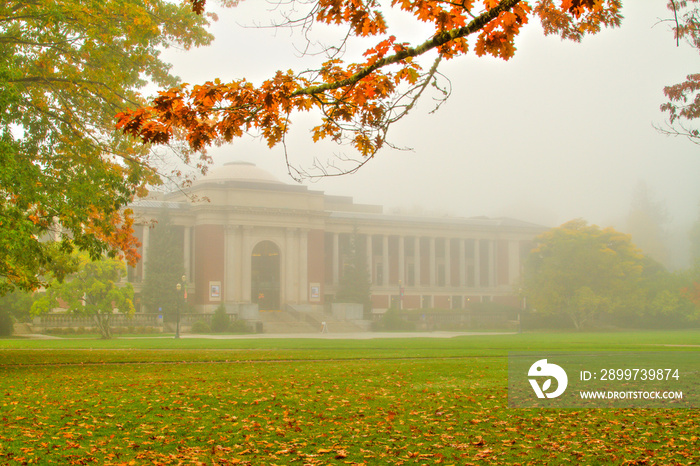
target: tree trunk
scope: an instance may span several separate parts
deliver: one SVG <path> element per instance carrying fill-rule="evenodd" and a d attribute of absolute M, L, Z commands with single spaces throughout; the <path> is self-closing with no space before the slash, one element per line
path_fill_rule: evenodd
<path fill-rule="evenodd" d="M 582 323 L 577 317 L 576 313 L 572 312 L 569 312 L 569 315 L 576 330 L 577 331 L 581 331 L 581 327 Z"/>
<path fill-rule="evenodd" d="M 110 314 L 105 314 L 97 313 L 95 317 L 100 334 L 102 339 L 111 339 L 112 337 L 111 329 L 110 324 Z"/>

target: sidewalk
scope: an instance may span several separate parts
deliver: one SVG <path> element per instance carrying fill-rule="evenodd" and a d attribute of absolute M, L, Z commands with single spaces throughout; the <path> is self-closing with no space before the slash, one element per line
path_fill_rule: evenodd
<path fill-rule="evenodd" d="M 454 332 L 437 331 L 433 332 L 368 332 L 346 333 L 292 333 L 288 334 L 278 333 L 271 333 L 231 335 L 211 335 L 181 334 L 181 338 L 202 339 L 354 339 L 359 340 L 378 339 L 401 338 L 452 338 L 462 336 L 497 335 L 514 335 L 518 332 Z"/>
<path fill-rule="evenodd" d="M 214 334 L 181 334 L 181 339 L 217 339 L 221 340 L 230 339 L 330 339 L 350 339 L 359 340 L 382 339 L 413 338 L 451 338 L 463 336 L 496 335 L 514 335 L 518 332 L 456 332 L 437 331 L 433 332 L 366 332 L 344 333 L 271 333 L 226 335 Z M 65 340 L 72 338 L 69 336 L 56 336 L 40 334 L 23 334 L 17 336 L 30 339 Z M 172 339 L 173 335 L 163 335 L 125 336 L 114 335 L 114 339 Z"/>

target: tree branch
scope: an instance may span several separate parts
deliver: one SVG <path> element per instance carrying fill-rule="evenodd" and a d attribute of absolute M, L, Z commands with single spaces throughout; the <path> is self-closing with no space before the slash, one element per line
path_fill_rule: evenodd
<path fill-rule="evenodd" d="M 522 0 L 503 0 L 498 6 L 482 14 L 473 20 L 466 26 L 439 33 L 424 43 L 414 48 L 408 48 L 390 56 L 380 59 L 375 63 L 364 68 L 348 78 L 334 82 L 300 89 L 291 93 L 290 97 L 319 94 L 327 91 L 333 90 L 351 85 L 366 77 L 376 70 L 386 66 L 400 62 L 408 58 L 422 55 L 428 51 L 441 46 L 455 39 L 468 36 L 480 30 L 501 13 L 510 10 Z"/>

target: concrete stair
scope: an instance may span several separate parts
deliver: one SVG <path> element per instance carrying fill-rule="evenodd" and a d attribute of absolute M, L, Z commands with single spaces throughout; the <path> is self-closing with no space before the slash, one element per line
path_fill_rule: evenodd
<path fill-rule="evenodd" d="M 366 330 L 352 322 L 336 320 L 331 314 L 315 311 L 308 311 L 304 312 L 293 309 L 286 311 L 260 311 L 260 319 L 263 324 L 263 333 L 320 333 L 322 329 L 322 323 L 326 322 L 327 328 L 329 333 L 350 333 L 365 332 Z"/>

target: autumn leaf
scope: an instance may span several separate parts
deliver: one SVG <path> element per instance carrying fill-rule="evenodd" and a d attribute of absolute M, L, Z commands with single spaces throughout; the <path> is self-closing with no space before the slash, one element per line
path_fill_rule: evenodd
<path fill-rule="evenodd" d="M 515 54 L 515 39 L 532 17 L 540 18 L 547 34 L 555 33 L 578 41 L 585 33 L 595 33 L 601 26 L 618 26 L 620 21 L 620 0 L 568 0 L 560 4 L 543 0 L 533 10 L 528 2 L 517 0 L 486 0 L 481 7 L 469 0 L 458 3 L 433 0 L 393 0 L 389 3 L 330 0 L 317 0 L 307 19 L 335 26 L 346 26 L 350 32 L 349 41 L 360 38 L 376 37 L 376 44 L 366 49 L 356 62 L 346 62 L 337 56 L 313 69 L 296 72 L 280 72 L 257 87 L 242 79 L 226 84 L 210 83 L 163 93 L 152 105 L 121 113 L 118 125 L 124 131 L 148 143 L 158 144 L 182 133 L 193 150 L 200 150 L 212 144 L 241 137 L 255 128 L 271 149 L 281 143 L 292 127 L 291 113 L 311 113 L 320 119 L 311 132 L 311 139 L 315 142 L 325 139 L 350 146 L 362 156 L 360 166 L 373 157 L 385 144 L 389 127 L 407 115 L 429 86 L 436 83 L 439 76 L 438 67 L 442 59 L 455 59 L 469 52 L 467 37 L 476 36 L 475 53 L 479 56 L 490 55 L 507 60 Z M 411 45 L 393 35 L 384 19 L 390 9 L 398 9 L 411 14 L 419 22 L 431 25 L 434 32 L 421 43 Z M 423 68 L 417 62 L 431 50 L 437 51 L 439 56 L 432 66 Z M 201 12 L 203 4 L 200 0 L 190 0 L 196 11 Z M 442 99 L 450 94 L 444 90 Z"/>

